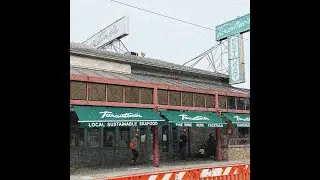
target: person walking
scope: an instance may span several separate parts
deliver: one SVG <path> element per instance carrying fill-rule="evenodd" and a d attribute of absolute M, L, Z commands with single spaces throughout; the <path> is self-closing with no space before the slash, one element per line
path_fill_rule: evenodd
<path fill-rule="evenodd" d="M 136 133 L 134 137 L 130 142 L 130 148 L 132 152 L 133 156 L 132 160 L 132 164 L 135 165 L 137 164 L 137 159 L 139 155 L 138 148 L 138 139 L 139 135 L 137 134 Z"/>
<path fill-rule="evenodd" d="M 180 133 L 179 146 L 179 150 L 181 157 L 182 160 L 185 160 L 186 142 L 187 142 L 186 130 L 184 128 Z"/>

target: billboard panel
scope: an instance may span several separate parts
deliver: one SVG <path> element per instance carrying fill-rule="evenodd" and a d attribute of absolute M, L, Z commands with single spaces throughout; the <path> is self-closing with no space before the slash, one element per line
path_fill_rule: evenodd
<path fill-rule="evenodd" d="M 243 16 L 225 23 L 220 25 L 216 26 L 216 40 L 219 41 L 225 39 L 229 36 L 245 32 L 250 30 L 250 14 L 246 14 L 248 15 Z"/>
<path fill-rule="evenodd" d="M 129 21 L 128 17 L 125 16 L 121 18 L 113 23 L 94 35 L 82 43 L 96 48 L 97 48 L 101 47 L 112 42 L 117 39 L 121 39 L 123 37 L 127 36 L 129 33 Z"/>

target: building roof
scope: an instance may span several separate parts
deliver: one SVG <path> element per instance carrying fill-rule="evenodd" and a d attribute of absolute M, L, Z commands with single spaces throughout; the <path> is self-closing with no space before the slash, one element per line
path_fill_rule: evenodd
<path fill-rule="evenodd" d="M 153 83 L 162 84 L 183 86 L 187 87 L 203 89 L 208 89 L 217 90 L 240 93 L 250 94 L 250 90 L 246 89 L 239 88 L 233 87 L 225 82 L 214 80 L 212 79 L 222 79 L 227 80 L 228 76 L 224 74 L 207 71 L 180 65 L 160 60 L 129 55 L 111 52 L 90 47 L 86 45 L 78 43 L 74 43 L 70 42 L 70 53 L 75 55 L 93 57 L 98 58 L 104 60 L 111 61 L 133 65 L 139 68 L 132 69 L 132 74 L 123 74 L 111 72 L 100 70 L 95 70 L 87 68 L 79 67 L 75 67 L 71 65 L 70 70 L 70 74 L 90 76 L 132 81 Z M 170 75 L 168 74 L 164 77 L 163 73 L 149 73 L 139 70 L 143 66 L 147 66 L 156 68 L 167 69 L 173 72 L 182 72 L 183 74 Z M 191 74 L 196 75 L 200 75 L 205 76 L 210 78 L 198 78 L 194 76 L 185 76 Z"/>
<path fill-rule="evenodd" d="M 78 55 L 96 57 L 110 61 L 116 61 L 114 62 L 124 63 L 142 66 L 146 66 L 158 68 L 162 68 L 166 69 L 185 73 L 201 75 L 210 76 L 217 78 L 222 78 L 227 79 L 228 77 L 227 75 L 220 73 L 216 73 L 199 69 L 189 67 L 176 64 L 165 61 L 154 59 L 124 54 L 116 53 L 99 49 L 93 48 L 89 46 L 79 43 L 75 43 L 71 42 L 70 45 L 70 53 Z"/>
<path fill-rule="evenodd" d="M 123 80 L 131 81 L 144 82 L 160 84 L 175 85 L 193 88 L 204 89 L 208 89 L 224 91 L 230 92 L 241 93 L 249 94 L 250 90 L 239 88 L 237 88 L 220 84 L 216 84 L 215 82 L 211 82 L 203 80 L 200 81 L 196 79 L 183 79 L 179 78 L 179 79 L 171 77 L 172 78 L 157 76 L 142 74 L 134 74 L 136 73 L 128 74 L 123 74 L 111 72 L 109 72 L 101 70 L 95 70 L 86 68 L 76 67 L 70 66 L 70 74 L 78 75 L 82 75 L 112 79 Z"/>

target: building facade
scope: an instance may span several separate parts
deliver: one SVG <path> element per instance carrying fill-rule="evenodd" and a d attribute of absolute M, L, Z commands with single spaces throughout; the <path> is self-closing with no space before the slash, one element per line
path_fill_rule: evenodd
<path fill-rule="evenodd" d="M 196 158 L 199 147 L 205 143 L 210 133 L 216 140 L 216 160 L 227 160 L 249 158 L 247 154 L 242 158 L 236 153 L 249 154 L 250 147 L 249 143 L 250 135 L 250 111 L 249 90 L 232 87 L 228 83 L 228 76 L 153 59 L 115 53 L 96 49 L 75 43 L 70 43 L 70 166 L 114 166 L 129 163 L 132 155 L 128 143 L 135 133 L 139 133 L 139 148 L 140 154 L 139 163 L 157 166 L 163 161 L 170 161 L 178 158 L 178 151 L 179 133 L 182 128 L 188 130 L 187 157 Z"/>

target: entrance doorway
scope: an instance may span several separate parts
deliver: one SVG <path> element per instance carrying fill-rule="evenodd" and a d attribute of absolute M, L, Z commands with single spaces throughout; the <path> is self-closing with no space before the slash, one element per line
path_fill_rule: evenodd
<path fill-rule="evenodd" d="M 189 140 L 188 143 L 189 143 L 188 147 L 190 154 L 189 152 L 189 157 L 192 158 L 200 157 L 199 156 L 199 151 L 202 145 L 203 146 L 204 144 L 205 148 L 205 157 L 211 158 L 215 158 L 217 153 L 216 152 L 217 145 L 216 136 L 216 132 L 215 128 L 189 128 L 188 139 Z M 211 139 L 210 136 L 210 135 L 212 135 Z"/>

